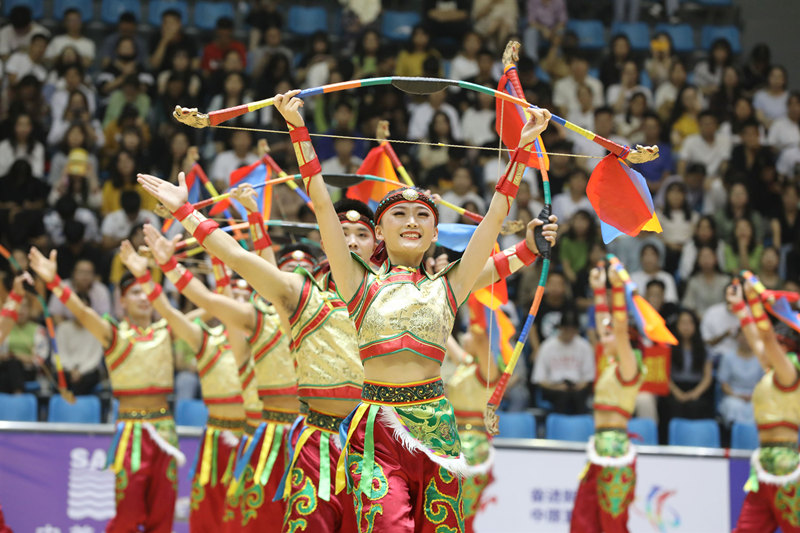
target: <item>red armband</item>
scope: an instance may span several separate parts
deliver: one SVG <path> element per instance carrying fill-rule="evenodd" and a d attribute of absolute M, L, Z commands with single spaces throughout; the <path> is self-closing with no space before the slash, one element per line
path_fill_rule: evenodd
<path fill-rule="evenodd" d="M 734 313 L 737 313 L 745 308 L 746 305 L 744 301 L 740 301 L 731 308 Z"/>
<path fill-rule="evenodd" d="M 6 317 L 10 319 L 14 322 L 18 322 L 18 314 L 16 310 L 11 309 L 7 308 L 3 308 L 0 312 L 0 317 Z"/>
<path fill-rule="evenodd" d="M 194 211 L 194 206 L 188 202 L 185 203 L 175 211 L 174 210 L 173 215 L 180 223 L 190 214 Z"/>
<path fill-rule="evenodd" d="M 214 231 L 219 228 L 218 222 L 208 219 L 201 221 L 193 233 L 193 237 L 197 240 L 198 244 L 202 246 L 206 238 Z"/>
<path fill-rule="evenodd" d="M 179 279 L 174 283 L 175 287 L 177 288 L 179 292 L 182 292 L 188 284 L 193 278 L 193 274 L 187 268 Z"/>
<path fill-rule="evenodd" d="M 162 292 L 162 287 L 161 285 L 157 283 L 153 283 L 153 290 L 149 293 L 146 294 L 147 298 L 150 302 L 154 302 Z"/>
<path fill-rule="evenodd" d="M 496 191 L 507 196 L 512 199 L 516 197 L 522 178 L 527 166 L 531 153 L 530 149 L 533 145 L 533 142 L 523 147 L 519 147 L 513 152 L 509 163 L 504 174 L 498 182 L 496 186 Z"/>
<path fill-rule="evenodd" d="M 498 275 L 502 278 L 506 278 L 524 266 L 528 266 L 536 260 L 537 256 L 527 245 L 524 240 L 517 243 L 514 248 L 510 248 L 497 253 L 492 256 Z"/>
<path fill-rule="evenodd" d="M 62 290 L 60 295 L 58 295 L 58 299 L 64 304 L 66 304 L 70 297 L 72 293 L 71 289 L 69 287 L 63 286 Z"/>
<path fill-rule="evenodd" d="M 755 323 L 755 319 L 752 316 L 748 315 L 741 319 L 740 322 L 741 326 L 744 327 L 750 324 L 751 324 Z"/>
<path fill-rule="evenodd" d="M 159 265 L 163 272 L 165 273 L 169 272 L 173 270 L 177 267 L 178 263 L 174 256 L 172 256 L 166 263 Z"/>
<path fill-rule="evenodd" d="M 250 225 L 251 237 L 253 242 L 254 250 L 258 251 L 266 248 L 272 244 L 272 242 L 264 226 L 264 222 L 262 214 L 258 212 L 254 212 L 252 213 L 248 213 L 248 221 Z"/>
<path fill-rule="evenodd" d="M 46 288 L 51 291 L 61 284 L 62 280 L 57 274 L 53 279 L 53 280 L 49 282 L 46 284 Z"/>
<path fill-rule="evenodd" d="M 308 184 L 310 177 L 321 172 L 321 166 L 311 141 L 307 127 L 295 127 L 287 122 L 291 138 L 297 159 L 300 173 L 303 178 L 304 185 L 307 193 L 308 191 Z"/>
<path fill-rule="evenodd" d="M 20 304 L 23 298 L 23 295 L 21 295 L 12 290 L 9 294 L 9 298 L 15 302 Z"/>

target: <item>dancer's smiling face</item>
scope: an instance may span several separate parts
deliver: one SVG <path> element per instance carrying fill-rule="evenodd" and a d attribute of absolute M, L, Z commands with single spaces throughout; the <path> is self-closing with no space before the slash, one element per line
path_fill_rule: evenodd
<path fill-rule="evenodd" d="M 438 239 L 438 229 L 433 211 L 428 207 L 420 203 L 412 202 L 399 202 L 389 208 L 381 217 L 380 222 L 376 229 L 376 235 L 379 240 L 384 240 L 388 253 L 394 263 L 409 266 L 415 266 L 407 263 L 412 260 L 419 263 L 431 244 Z"/>

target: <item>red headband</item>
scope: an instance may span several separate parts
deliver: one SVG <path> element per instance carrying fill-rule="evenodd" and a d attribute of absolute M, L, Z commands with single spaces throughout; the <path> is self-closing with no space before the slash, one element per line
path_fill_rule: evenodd
<path fill-rule="evenodd" d="M 312 256 L 301 250 L 294 250 L 287 253 L 278 258 L 276 262 L 279 269 L 288 262 L 293 261 L 300 263 L 304 263 L 307 265 L 306 270 L 312 270 L 316 265 L 316 261 Z"/>
<path fill-rule="evenodd" d="M 375 237 L 375 226 L 371 219 L 355 210 L 347 210 L 349 211 L 337 213 L 340 223 L 348 223 L 361 224 L 368 228 L 374 237 Z"/>

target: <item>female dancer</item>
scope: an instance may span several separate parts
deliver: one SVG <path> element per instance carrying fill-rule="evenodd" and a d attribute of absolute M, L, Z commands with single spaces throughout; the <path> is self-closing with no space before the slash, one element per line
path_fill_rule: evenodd
<path fill-rule="evenodd" d="M 751 348 L 759 357 L 767 371 L 755 388 L 752 397 L 753 409 L 759 433 L 760 446 L 754 453 L 751 460 L 751 475 L 745 486 L 747 493 L 734 533 L 758 533 L 775 531 L 779 526 L 784 533 L 800 533 L 800 457 L 798 453 L 798 429 L 800 425 L 800 365 L 795 354 L 787 354 L 779 342 L 753 284 L 745 281 L 746 304 L 743 298 L 741 285 L 735 283 L 728 288 L 726 296 L 728 302 L 739 319 L 744 333 Z"/>
<path fill-rule="evenodd" d="M 636 476 L 635 465 L 636 452 L 627 435 L 627 424 L 635 408 L 636 397 L 644 379 L 644 369 L 630 343 L 628 333 L 628 318 L 623 283 L 615 269 L 609 269 L 608 278 L 612 287 L 612 311 L 610 317 L 606 292 L 606 274 L 604 268 L 593 268 L 590 274 L 590 284 L 594 292 L 594 297 L 597 329 L 608 361 L 595 382 L 594 414 L 596 433 L 589 441 L 587 451 L 589 462 L 580 482 L 572 515 L 571 533 L 627 533 L 628 509 L 634 498 Z"/>

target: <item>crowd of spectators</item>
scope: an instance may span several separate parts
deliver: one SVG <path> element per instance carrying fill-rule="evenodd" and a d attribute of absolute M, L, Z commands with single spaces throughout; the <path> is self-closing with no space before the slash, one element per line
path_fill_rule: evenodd
<path fill-rule="evenodd" d="M 266 139 L 275 160 L 289 172 L 297 167 L 281 117 L 269 107 L 229 121 L 227 125 L 268 131 L 187 128 L 170 117 L 175 106 L 220 109 L 292 89 L 374 76 L 445 76 L 493 87 L 502 73 L 501 51 L 512 36 L 525 43 L 518 71 L 527 99 L 622 145 L 658 145 L 660 158 L 638 167 L 653 194 L 663 233 L 621 238 L 605 247 L 585 189 L 589 177 L 605 150 L 552 122 L 543 139 L 549 151 L 554 213 L 560 218 L 559 242 L 520 383 L 509 397 L 512 410 L 543 405 L 567 413 L 586 412 L 595 370 L 588 270 L 609 251 L 618 255 L 647 299 L 663 314 L 681 344 L 673 349 L 670 395 L 642 404 L 642 414 L 666 421 L 670 416 L 721 417 L 727 422 L 753 418 L 748 398 L 761 372 L 724 301 L 724 288 L 741 269 L 757 272 L 767 288 L 797 290 L 800 273 L 800 217 L 797 179 L 800 171 L 800 93 L 790 91 L 787 70 L 771 62 L 769 45 L 759 44 L 742 56 L 734 56 L 729 42 L 720 38 L 706 54 L 677 55 L 667 35 L 655 35 L 647 52 L 635 53 L 625 35 L 614 35 L 607 50 L 589 56 L 567 28 L 568 9 L 565 0 L 423 2 L 422 24 L 413 28 L 406 43 L 382 37 L 374 2 L 346 2 L 340 33 L 321 32 L 304 39 L 294 36 L 277 1 L 253 1 L 245 26 L 221 17 L 209 34 L 185 26 L 178 11 L 165 10 L 157 27 L 144 32 L 133 14 L 125 13 L 106 36 L 89 38 L 78 10 L 67 10 L 56 29 L 32 21 L 29 7 L 14 6 L 0 34 L 0 240 L 24 267 L 29 246 L 58 251 L 60 275 L 99 312 L 116 313 L 115 285 L 123 272 L 116 251 L 123 238 L 141 244 L 141 224 L 162 225 L 154 202 L 135 181 L 139 171 L 172 180 L 199 161 L 218 190 L 226 190 L 231 171 L 258 160 L 257 141 Z M 330 135 L 314 139 L 324 172 L 354 172 L 372 145 L 349 137 L 374 137 L 378 120 L 390 121 L 391 139 L 426 142 L 422 144 L 396 143 L 395 148 L 417 183 L 472 211 L 484 211 L 508 156 L 486 148 L 497 148 L 495 101 L 487 95 L 454 89 L 416 97 L 385 86 L 309 98 L 304 108 L 310 131 Z M 38 303 L 31 297 L 17 327 L 0 350 L 0 392 L 18 392 L 48 362 Z M 69 382 L 77 394 L 97 391 L 104 378 L 101 348 L 56 300 L 50 302 Z M 527 314 L 539 276 L 535 266 L 508 279 L 512 319 Z M 538 177 L 531 171 L 525 178 L 509 218 L 527 223 L 543 206 Z M 272 217 L 313 222 L 313 214 L 288 187 L 276 187 Z M 179 350 L 181 376 L 192 375 L 191 357 Z M 471 222 L 443 209 L 442 222 Z M 524 230 L 500 239 L 505 246 L 524 236 Z M 639 2 L 616 2 L 621 13 Z M 191 378 L 181 390 L 197 394 Z M 10 286 L 11 272 L 6 266 L 4 291 Z"/>

